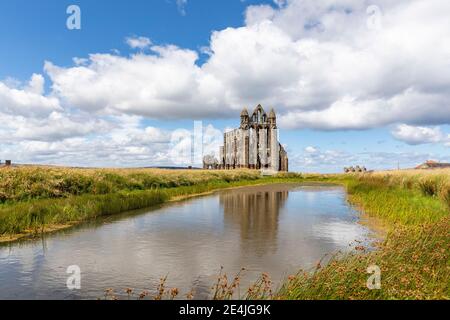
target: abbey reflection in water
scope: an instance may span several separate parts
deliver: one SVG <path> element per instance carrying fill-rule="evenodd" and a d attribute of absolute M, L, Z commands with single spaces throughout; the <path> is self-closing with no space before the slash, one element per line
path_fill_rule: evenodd
<path fill-rule="evenodd" d="M 289 190 L 274 190 L 270 187 L 262 188 L 260 187 L 257 192 L 252 188 L 234 190 L 230 192 L 220 194 L 220 204 L 224 212 L 224 223 L 240 229 L 241 240 L 241 245 L 245 246 L 244 251 L 251 250 L 259 254 L 263 254 L 276 249 L 280 213 L 284 207 L 289 195 Z"/>

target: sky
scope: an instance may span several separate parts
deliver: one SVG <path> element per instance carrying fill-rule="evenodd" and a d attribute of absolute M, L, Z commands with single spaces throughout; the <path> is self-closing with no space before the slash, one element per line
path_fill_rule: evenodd
<path fill-rule="evenodd" d="M 291 171 L 312 172 L 341 172 L 345 166 L 363 165 L 373 170 L 413 167 L 429 159 L 450 162 L 450 18 L 450 2 L 443 0 L 334 0 L 216 0 L 115 0 L 78 1 L 52 0 L 0 0 L 0 159 L 23 163 L 108 167 L 163 166 L 185 166 L 191 159 L 191 138 L 195 125 L 202 124 L 203 154 L 217 154 L 223 132 L 239 126 L 239 114 L 244 106 L 252 110 L 257 104 L 276 109 L 281 142 L 288 151 Z M 67 8 L 75 4 L 80 11 L 79 17 Z M 80 29 L 68 27 L 80 20 Z"/>

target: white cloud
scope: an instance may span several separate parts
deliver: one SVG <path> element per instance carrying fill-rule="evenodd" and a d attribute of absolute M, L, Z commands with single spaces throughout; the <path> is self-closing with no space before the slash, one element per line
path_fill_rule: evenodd
<path fill-rule="evenodd" d="M 126 38 L 126 42 L 131 48 L 136 49 L 140 49 L 142 50 L 150 47 L 152 44 L 151 40 L 149 38 L 140 36 L 142 37 L 130 37 Z"/>
<path fill-rule="evenodd" d="M 44 89 L 45 81 L 43 76 L 39 74 L 33 74 L 30 80 L 26 89 L 29 92 L 33 93 L 37 95 L 43 95 L 44 93 Z"/>
<path fill-rule="evenodd" d="M 57 112 L 52 112 L 48 117 L 42 118 L 27 118 L 22 116 L 0 115 L 0 121 L 4 124 L 0 132 L 0 137 L 6 140 L 13 141 L 31 140 L 38 141 L 55 141 L 73 137 L 80 137 L 88 135 L 92 133 L 105 133 L 112 126 L 105 121 L 90 118 L 86 115 L 81 116 L 64 114 Z"/>
<path fill-rule="evenodd" d="M 188 2 L 187 0 L 176 0 L 176 3 L 179 13 L 184 16 L 186 15 L 186 6 Z"/>
<path fill-rule="evenodd" d="M 265 20 L 272 20 L 276 13 L 274 8 L 272 6 L 268 5 L 260 5 L 258 6 L 251 6 L 247 8 L 245 16 L 245 21 L 247 26 L 249 26 L 257 24 Z"/>
<path fill-rule="evenodd" d="M 192 130 L 181 129 L 175 130 L 166 130 L 151 126 L 145 126 L 143 117 L 122 115 L 101 117 L 90 117 L 85 114 L 63 114 L 54 112 L 44 119 L 25 118 L 21 116 L 4 115 L 0 113 L 0 122 L 8 125 L 0 126 L 0 159 L 6 158 L 13 159 L 17 163 L 47 163 L 63 165 L 116 167 L 121 166 L 191 166 Z M 211 125 L 205 125 L 203 136 L 203 146 L 204 154 L 217 154 L 218 149 L 223 140 L 222 132 Z M 201 166 L 201 163 L 194 163 L 195 166 Z"/>
<path fill-rule="evenodd" d="M 340 167 L 348 166 L 358 161 L 356 156 L 347 152 L 339 150 L 325 150 L 323 151 L 318 148 L 314 147 L 306 147 L 303 153 L 295 154 L 290 153 L 290 165 L 293 166 L 303 168 L 307 170 L 313 170 L 320 171 L 327 168 L 331 171 L 336 172 L 336 168 Z"/>
<path fill-rule="evenodd" d="M 398 126 L 392 131 L 392 135 L 397 139 L 411 145 L 427 144 L 434 143 L 442 143 L 446 144 L 450 143 L 450 135 L 447 135 L 442 132 L 441 128 L 437 127 L 417 127 L 403 124 Z"/>
<path fill-rule="evenodd" d="M 321 172 L 330 173 L 343 172 L 345 167 L 354 166 L 364 166 L 369 170 L 375 170 L 396 169 L 400 164 L 400 168 L 412 168 L 423 162 L 427 159 L 434 159 L 445 162 L 449 160 L 444 157 L 433 153 L 405 151 L 391 152 L 366 151 L 362 152 L 351 152 L 347 150 L 331 149 L 324 150 L 314 147 L 313 149 L 307 148 L 302 152 L 298 153 L 288 150 L 290 163 L 290 167 L 300 168 L 301 171 L 310 172 Z"/>
<path fill-rule="evenodd" d="M 366 129 L 401 123 L 412 125 L 434 125 L 450 123 L 450 73 L 442 72 L 450 67 L 450 19 L 450 3 L 437 0 L 423 1 L 373 1 L 383 12 L 381 30 L 375 31 L 367 28 L 367 2 L 352 0 L 328 1 L 292 0 L 279 2 L 275 8 L 266 5 L 250 6 L 246 12 L 246 25 L 239 28 L 229 28 L 213 33 L 209 49 L 210 57 L 203 66 L 198 65 L 198 52 L 171 46 L 151 46 L 151 52 L 128 57 L 106 54 L 91 55 L 87 64 L 64 68 L 47 63 L 45 69 L 53 83 L 53 93 L 69 105 L 98 112 L 135 114 L 153 118 L 196 118 L 234 116 L 239 108 L 260 103 L 269 107 L 275 107 L 280 114 L 280 126 L 291 128 L 312 128 L 324 130 Z"/>
<path fill-rule="evenodd" d="M 197 52 L 189 50 L 183 50 L 173 46 L 152 46 L 152 54 L 140 54 L 134 55 L 129 58 L 104 54 L 91 55 L 89 64 L 85 66 L 79 66 L 71 68 L 60 68 L 49 62 L 45 63 L 45 69 L 53 83 L 53 93 L 68 105 L 84 110 L 111 113 L 120 113 L 140 115 L 152 118 L 162 119 L 167 118 L 201 118 L 207 116 L 216 117 L 224 114 L 223 104 L 220 103 L 224 88 L 212 76 L 201 72 L 200 68 L 194 64 L 198 58 Z"/>
<path fill-rule="evenodd" d="M 0 113 L 13 115 L 34 116 L 38 117 L 47 115 L 52 112 L 62 110 L 58 98 L 43 95 L 44 87 L 44 78 L 40 75 L 34 74 L 27 85 L 15 87 L 8 86 L 5 82 L 0 82 Z"/>
<path fill-rule="evenodd" d="M 305 151 L 310 154 L 317 153 L 318 151 L 318 149 L 314 147 L 310 146 L 309 146 L 305 148 Z"/>

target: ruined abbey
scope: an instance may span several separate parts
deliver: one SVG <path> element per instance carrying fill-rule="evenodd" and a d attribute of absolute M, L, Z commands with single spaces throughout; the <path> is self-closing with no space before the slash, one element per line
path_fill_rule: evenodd
<path fill-rule="evenodd" d="M 245 108 L 241 114 L 241 119 L 240 128 L 224 134 L 224 146 L 220 148 L 220 156 L 218 166 L 219 169 L 236 169 L 240 168 L 259 169 L 264 169 L 270 171 L 288 171 L 288 157 L 285 150 L 278 140 L 278 132 L 276 116 L 273 108 L 268 116 L 260 104 L 255 109 L 251 115 Z"/>

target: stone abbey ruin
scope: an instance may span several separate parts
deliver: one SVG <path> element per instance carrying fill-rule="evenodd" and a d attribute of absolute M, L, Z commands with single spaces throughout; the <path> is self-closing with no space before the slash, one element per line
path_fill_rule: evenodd
<path fill-rule="evenodd" d="M 204 157 L 204 169 L 218 169 L 229 170 L 242 168 L 255 169 L 259 169 L 276 172 L 283 171 L 288 171 L 289 167 L 288 155 L 283 147 L 279 142 L 277 124 L 275 111 L 273 110 L 267 115 L 262 106 L 258 105 L 250 116 L 248 109 L 244 109 L 241 113 L 241 122 L 239 128 L 224 134 L 224 145 L 220 149 L 219 161 L 210 156 Z"/>

